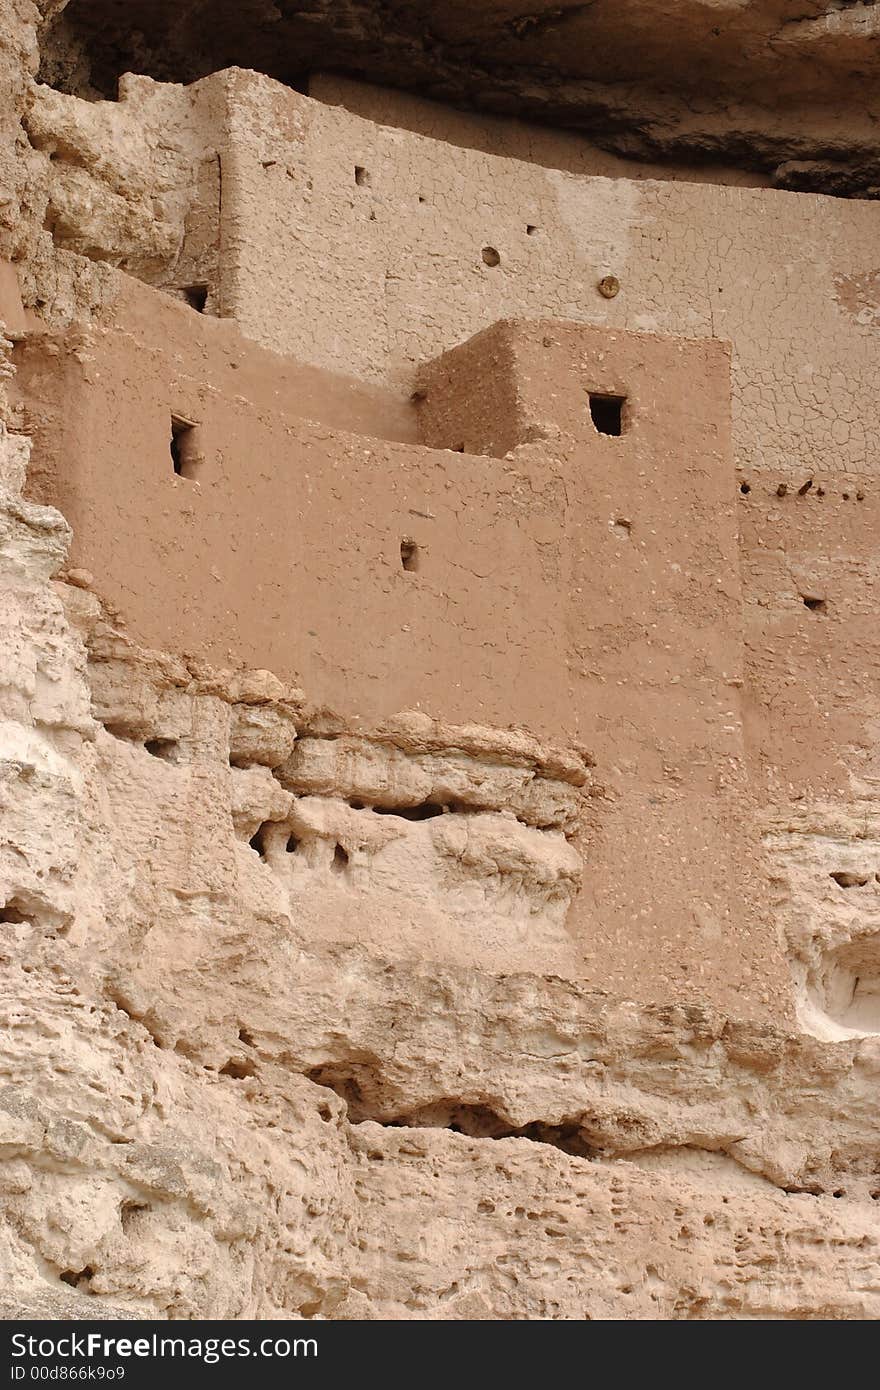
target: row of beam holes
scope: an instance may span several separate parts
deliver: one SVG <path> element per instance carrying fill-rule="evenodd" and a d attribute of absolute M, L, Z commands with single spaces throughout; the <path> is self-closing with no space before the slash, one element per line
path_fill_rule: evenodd
<path fill-rule="evenodd" d="M 827 601 L 818 595 L 806 594 L 801 594 L 803 604 L 809 611 L 819 614 L 825 614 L 828 610 Z M 806 496 L 812 492 L 815 497 L 822 499 L 826 494 L 826 489 L 820 485 L 813 491 L 814 481 L 811 477 L 796 490 L 796 495 L 800 497 Z M 865 494 L 861 489 L 852 494 L 846 491 L 841 494 L 842 500 L 849 501 L 854 496 L 855 500 L 861 503 L 865 498 Z M 789 494 L 789 486 L 783 482 L 778 484 L 774 494 L 779 498 L 783 498 Z M 751 491 L 751 484 L 743 480 L 740 484 L 740 494 L 749 495 Z"/>
<path fill-rule="evenodd" d="M 809 611 L 819 614 L 825 614 L 828 610 L 827 600 L 817 595 L 801 593 L 801 598 L 804 605 Z M 821 499 L 826 495 L 826 489 L 820 485 L 813 491 L 814 481 L 811 477 L 796 490 L 796 496 L 803 497 L 809 494 Z M 865 494 L 861 489 L 854 493 L 846 492 L 841 493 L 842 500 L 848 501 L 853 498 L 860 503 L 865 499 Z M 774 494 L 779 498 L 783 498 L 789 495 L 789 486 L 784 482 L 778 484 Z M 740 484 L 740 493 L 745 496 L 751 493 L 751 484 L 743 480 Z"/>
<path fill-rule="evenodd" d="M 814 489 L 814 480 L 810 478 L 796 490 L 796 495 L 802 497 L 810 494 L 820 499 L 826 497 L 826 489 L 820 485 Z M 861 489 L 854 493 L 848 492 L 841 493 L 842 500 L 848 501 L 854 498 L 858 502 L 865 500 L 865 494 Z M 789 493 L 789 485 L 783 482 L 775 488 L 775 495 L 780 498 L 786 497 Z M 740 483 L 739 491 L 744 496 L 750 495 L 753 486 L 745 480 Z"/>

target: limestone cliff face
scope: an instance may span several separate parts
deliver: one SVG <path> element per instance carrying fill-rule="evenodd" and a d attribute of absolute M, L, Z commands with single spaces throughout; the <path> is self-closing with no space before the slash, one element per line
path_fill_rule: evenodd
<path fill-rule="evenodd" d="M 222 67 L 234 27 L 196 43 L 197 6 L 153 7 L 119 103 L 90 101 L 108 90 L 122 42 L 99 4 L 6 2 L 0 30 L 0 318 L 0 924 L 0 1313 L 58 1318 L 873 1318 L 880 1315 L 879 941 L 875 659 L 876 479 L 867 416 L 877 381 L 871 208 L 773 192 L 636 186 L 457 149 L 444 166 L 472 196 L 448 222 L 432 222 L 439 140 L 385 129 L 235 71 L 189 89 L 172 84 Z M 604 113 L 606 144 L 770 165 L 806 159 L 776 183 L 822 182 L 839 154 L 846 191 L 865 190 L 869 164 L 853 92 L 834 153 L 802 116 L 804 72 L 828 84 L 872 31 L 871 7 L 643 6 L 621 22 L 603 6 L 494 7 L 491 22 L 449 5 L 413 34 L 412 7 L 309 6 L 311 41 L 331 54 L 345 16 L 350 70 L 411 85 L 431 71 L 436 93 L 580 119 L 589 93 Z M 199 528 L 240 465 L 255 497 L 288 469 L 297 506 L 281 527 L 283 569 L 306 514 L 327 524 L 317 577 L 350 603 L 369 584 L 411 608 L 384 636 L 383 694 L 403 667 L 417 698 L 387 712 L 368 630 L 335 647 L 298 550 L 298 629 L 269 585 L 250 609 L 279 653 L 278 670 L 254 669 L 234 647 L 245 598 L 204 636 L 175 617 L 172 585 L 146 623 L 151 581 L 185 563 L 216 594 L 226 578 Z M 626 65 L 633 28 L 675 20 L 688 38 L 679 61 L 694 72 L 700 36 L 724 53 L 749 39 L 761 71 L 735 111 L 736 62 L 712 67 L 718 105 L 695 134 Z M 624 127 L 595 71 L 565 72 L 560 58 L 597 25 L 617 82 L 637 83 L 641 105 Z M 135 478 L 154 511 L 157 569 L 111 487 Z M 130 549 L 130 571 L 112 592 L 91 517 L 114 518 Z M 482 586 L 503 566 L 505 637 L 490 627 Z M 255 584 L 272 519 L 268 506 L 243 542 Z M 151 401 L 156 388 L 165 493 L 151 493 Z M 303 250 L 298 281 L 265 275 L 278 244 Z M 498 202 L 476 192 L 494 179 L 520 201 L 494 244 Z M 263 64 L 262 6 L 234 6 Z M 100 411 L 143 399 L 144 412 L 102 434 Z M 777 111 L 757 97 L 791 48 Z M 727 417 L 728 349 L 685 339 L 733 339 L 733 430 Z M 448 354 L 461 336 L 517 314 L 535 324 L 503 326 Z M 467 640 L 438 647 L 454 599 Z M 797 270 L 818 229 L 833 251 Z M 306 332 L 293 310 L 335 305 Z M 287 241 L 264 234 L 261 209 L 272 208 Z M 297 5 L 278 24 L 303 37 Z M 69 498 L 70 519 L 35 495 Z"/>

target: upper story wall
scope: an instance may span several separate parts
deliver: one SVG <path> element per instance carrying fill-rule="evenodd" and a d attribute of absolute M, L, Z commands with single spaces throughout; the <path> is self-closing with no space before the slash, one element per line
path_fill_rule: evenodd
<path fill-rule="evenodd" d="M 582 176 L 389 128 L 311 99 L 258 74 L 232 69 L 184 89 L 128 78 L 121 91 L 130 126 L 144 109 L 154 150 L 138 164 L 141 183 L 126 203 L 126 187 L 105 184 L 121 137 L 117 106 L 37 92 L 31 123 L 43 148 L 54 152 L 66 244 L 119 264 L 116 204 L 122 199 L 150 247 L 155 228 L 147 184 L 170 177 L 178 191 L 182 175 L 157 136 L 164 101 L 175 152 L 182 147 L 181 102 L 191 101 L 194 130 L 186 206 L 157 186 L 158 209 L 177 229 L 164 265 L 147 276 L 155 284 L 183 289 L 198 275 L 205 282 L 208 312 L 233 317 L 256 340 L 321 367 L 408 386 L 418 366 L 502 317 L 563 318 L 616 328 L 730 340 L 733 345 L 733 425 L 736 460 L 745 470 L 779 467 L 796 457 L 806 470 L 874 470 L 873 440 L 880 425 L 875 387 L 878 359 L 877 205 L 762 189 Z M 77 165 L 76 186 L 91 177 L 92 193 L 71 206 L 69 160 Z M 596 286 L 609 274 L 620 282 L 617 297 L 605 299 Z M 115 151 L 96 156 L 99 126 Z"/>

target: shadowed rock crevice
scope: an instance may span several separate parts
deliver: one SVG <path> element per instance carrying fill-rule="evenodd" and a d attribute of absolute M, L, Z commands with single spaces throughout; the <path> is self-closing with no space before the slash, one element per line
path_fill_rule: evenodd
<path fill-rule="evenodd" d="M 493 1140 L 520 1138 L 552 1146 L 569 1155 L 591 1159 L 601 1153 L 601 1148 L 588 1140 L 588 1129 L 580 1119 L 553 1125 L 536 1120 L 520 1126 L 512 1125 L 488 1105 L 458 1101 L 454 1098 L 447 1098 L 390 1118 L 371 1113 L 356 1075 L 345 1075 L 330 1068 L 317 1067 L 308 1073 L 309 1079 L 318 1085 L 325 1086 L 346 1102 L 350 1122 L 355 1125 L 373 1121 L 387 1128 L 418 1128 L 443 1129 L 472 1138 Z"/>

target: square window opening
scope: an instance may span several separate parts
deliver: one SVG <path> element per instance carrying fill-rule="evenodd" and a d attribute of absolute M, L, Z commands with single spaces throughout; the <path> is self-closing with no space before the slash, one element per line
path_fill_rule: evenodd
<path fill-rule="evenodd" d="M 206 284 L 196 284 L 184 287 L 182 291 L 182 295 L 186 303 L 199 313 L 205 313 L 210 287 Z"/>
<path fill-rule="evenodd" d="M 589 392 L 590 414 L 594 427 L 598 433 L 618 438 L 623 432 L 624 410 L 627 398 L 623 396 Z"/>

